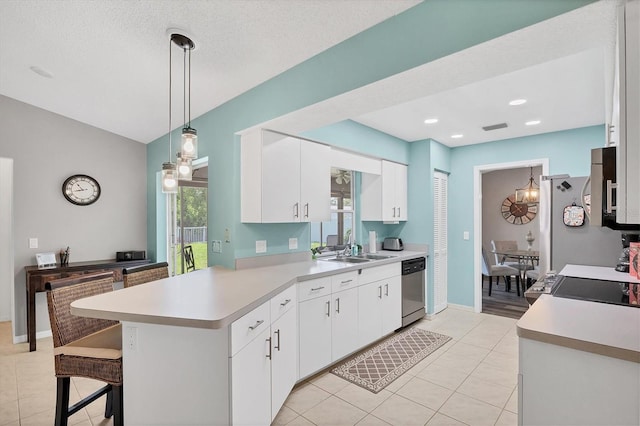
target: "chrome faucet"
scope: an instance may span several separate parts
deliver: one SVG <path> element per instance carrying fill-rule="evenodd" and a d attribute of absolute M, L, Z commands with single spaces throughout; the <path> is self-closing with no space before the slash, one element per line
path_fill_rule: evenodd
<path fill-rule="evenodd" d="M 350 256 L 351 252 L 351 247 L 349 243 L 347 243 L 347 244 L 343 250 L 338 252 L 337 251 L 336 258 L 338 258 Z"/>

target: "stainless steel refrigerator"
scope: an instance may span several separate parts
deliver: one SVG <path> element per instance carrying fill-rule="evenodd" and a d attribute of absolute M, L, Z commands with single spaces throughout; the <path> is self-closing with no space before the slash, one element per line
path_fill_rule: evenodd
<path fill-rule="evenodd" d="M 582 189 L 588 177 L 573 177 L 569 178 L 552 179 L 551 184 L 551 268 L 559 273 L 566 264 L 573 264 L 615 267 L 622 250 L 621 237 L 622 232 L 603 227 L 591 226 L 587 217 L 585 217 L 584 225 L 577 227 L 566 226 L 563 221 L 564 208 L 575 202 L 577 205 L 586 207 L 581 196 Z M 585 189 L 585 194 L 590 194 L 590 182 Z"/>

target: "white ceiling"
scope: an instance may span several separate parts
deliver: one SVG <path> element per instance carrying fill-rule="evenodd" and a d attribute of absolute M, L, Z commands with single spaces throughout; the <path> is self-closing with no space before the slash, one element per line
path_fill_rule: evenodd
<path fill-rule="evenodd" d="M 418 3 L 414 0 L 233 0 L 183 1 L 159 0 L 91 2 L 80 0 L 44 1 L 34 0 L 0 0 L 0 94 L 49 110 L 146 144 L 167 132 L 168 39 L 165 33 L 168 28 L 181 28 L 194 39 L 192 117 L 199 115 L 353 35 Z M 604 123 L 611 91 L 616 0 L 603 0 L 582 8 L 297 111 L 260 125 L 294 134 L 349 118 L 408 141 L 433 138 L 450 146 L 462 145 Z M 480 127 L 505 122 L 509 128 L 485 133 Z M 43 78 L 28 69 L 35 65 L 53 74 L 53 79 Z M 510 108 L 506 102 L 517 97 L 528 98 L 527 105 Z M 182 106 L 174 108 L 174 128 L 180 125 Z M 438 125 L 426 126 L 422 121 L 431 115 L 440 118 Z M 174 99 L 181 99 L 181 89 L 174 79 Z M 539 126 L 526 127 L 524 120 L 541 119 Z M 464 133 L 463 139 L 450 139 L 452 133 Z"/>

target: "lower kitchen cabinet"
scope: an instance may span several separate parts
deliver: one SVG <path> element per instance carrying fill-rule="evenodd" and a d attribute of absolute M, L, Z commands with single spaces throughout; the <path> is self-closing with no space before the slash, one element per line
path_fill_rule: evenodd
<path fill-rule="evenodd" d="M 324 296 L 300 302 L 298 308 L 299 321 L 298 325 L 299 329 L 299 374 L 300 378 L 305 377 L 330 364 L 332 360 L 332 350 L 331 346 L 332 334 L 331 301 L 331 295 Z"/>
<path fill-rule="evenodd" d="M 360 347 L 358 339 L 358 295 L 357 288 L 352 288 L 332 294 L 332 324 L 331 349 L 332 357 L 331 361 L 337 360 L 355 351 Z"/>
<path fill-rule="evenodd" d="M 358 288 L 358 304 L 359 308 L 358 327 L 359 346 L 364 346 L 401 327 L 402 318 L 401 305 L 401 276 L 395 276 L 386 279 L 363 285 Z"/>
<path fill-rule="evenodd" d="M 297 343 L 297 316 L 295 304 L 287 313 L 273 323 L 271 329 L 271 420 L 273 420 L 281 408 L 296 382 L 298 378 L 297 371 L 298 346 Z"/>

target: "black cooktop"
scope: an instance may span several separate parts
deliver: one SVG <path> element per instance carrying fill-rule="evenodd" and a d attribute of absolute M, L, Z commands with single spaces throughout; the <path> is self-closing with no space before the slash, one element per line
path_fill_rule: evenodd
<path fill-rule="evenodd" d="M 551 293 L 556 297 L 568 298 L 626 306 L 636 307 L 640 307 L 640 284 L 627 283 L 563 276 L 559 276 L 552 288 Z"/>

